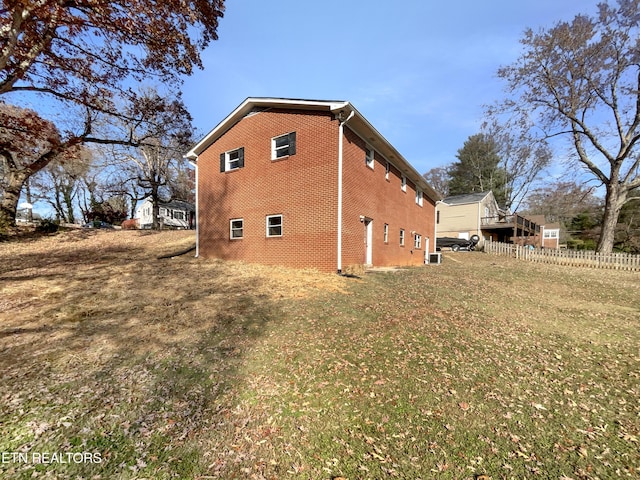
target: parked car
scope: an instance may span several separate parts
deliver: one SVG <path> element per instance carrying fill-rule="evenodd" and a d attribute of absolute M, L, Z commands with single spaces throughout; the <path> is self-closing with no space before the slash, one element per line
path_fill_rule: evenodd
<path fill-rule="evenodd" d="M 110 229 L 114 229 L 113 225 L 103 221 L 92 221 L 94 222 L 89 222 L 83 225 L 83 228 L 93 228 Z"/>
<path fill-rule="evenodd" d="M 441 237 L 436 239 L 436 250 L 439 251 L 443 248 L 449 248 L 453 251 L 466 250 L 470 251 L 474 250 L 476 246 L 480 239 L 478 235 L 474 235 L 469 239 L 458 238 L 450 237 Z"/>

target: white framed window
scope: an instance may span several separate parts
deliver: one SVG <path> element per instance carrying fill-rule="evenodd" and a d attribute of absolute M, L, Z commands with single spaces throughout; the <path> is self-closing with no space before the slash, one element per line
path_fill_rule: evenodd
<path fill-rule="evenodd" d="M 414 248 L 416 249 L 420 249 L 421 247 L 421 235 L 417 234 L 415 234 L 414 237 Z"/>
<path fill-rule="evenodd" d="M 239 239 L 243 238 L 244 222 L 242 218 L 238 219 L 230 219 L 230 239 Z"/>
<path fill-rule="evenodd" d="M 557 238 L 558 236 L 559 231 L 557 229 L 551 230 L 546 230 L 545 228 L 544 233 L 544 238 Z"/>
<path fill-rule="evenodd" d="M 184 220 L 184 212 L 180 211 L 174 211 L 173 214 L 173 218 L 179 220 Z"/>
<path fill-rule="evenodd" d="M 416 189 L 416 198 L 415 200 L 417 205 L 422 206 L 423 206 L 423 193 L 421 189 L 417 188 Z"/>
<path fill-rule="evenodd" d="M 389 162 L 386 162 L 385 173 L 385 179 L 388 180 L 389 180 L 391 166 Z"/>
<path fill-rule="evenodd" d="M 266 217 L 266 237 L 281 237 L 283 234 L 283 215 L 270 215 Z"/>
<path fill-rule="evenodd" d="M 284 135 L 272 138 L 271 143 L 271 148 L 272 154 L 271 159 L 275 160 L 293 155 L 296 153 L 296 132 L 291 132 Z"/>
<path fill-rule="evenodd" d="M 365 148 L 365 160 L 366 166 L 372 169 L 374 168 L 374 162 L 375 164 L 374 157 L 374 151 L 371 147 L 367 146 Z"/>
<path fill-rule="evenodd" d="M 242 147 L 237 149 L 228 151 L 220 154 L 220 172 L 224 172 L 229 171 L 236 170 L 244 167 L 244 147 Z"/>
<path fill-rule="evenodd" d="M 405 244 L 405 233 L 404 229 L 400 229 L 400 236 L 399 238 L 400 242 L 400 246 L 404 246 Z"/>
<path fill-rule="evenodd" d="M 405 192 L 406 192 L 407 184 L 407 179 L 405 175 L 402 175 L 401 180 L 401 190 Z"/>
<path fill-rule="evenodd" d="M 384 243 L 387 244 L 388 242 L 388 235 L 389 225 L 385 223 L 384 226 L 383 235 Z"/>

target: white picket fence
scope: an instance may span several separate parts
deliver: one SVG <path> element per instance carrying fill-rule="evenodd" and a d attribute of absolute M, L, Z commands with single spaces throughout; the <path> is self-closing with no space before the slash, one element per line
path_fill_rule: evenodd
<path fill-rule="evenodd" d="M 640 271 L 640 255 L 636 255 L 624 253 L 617 253 L 603 254 L 592 251 L 557 249 L 531 249 L 530 247 L 491 241 L 484 242 L 484 251 L 491 254 L 497 255 L 508 256 L 533 262 L 550 264 L 563 265 L 605 269 Z"/>

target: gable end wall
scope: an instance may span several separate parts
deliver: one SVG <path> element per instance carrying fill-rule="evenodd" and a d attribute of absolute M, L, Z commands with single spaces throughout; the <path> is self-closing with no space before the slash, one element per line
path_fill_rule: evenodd
<path fill-rule="evenodd" d="M 200 256 L 228 259 L 301 268 L 315 268 L 325 271 L 336 271 L 337 179 L 338 126 L 329 113 L 283 111 L 275 109 L 245 116 L 198 157 L 199 179 L 199 220 Z M 271 161 L 271 138 L 294 131 L 297 137 L 296 154 L 276 161 Z M 244 146 L 245 168 L 220 173 L 220 153 Z M 283 214 L 283 236 L 278 238 L 266 238 L 266 215 Z M 244 218 L 244 239 L 229 240 L 229 221 L 234 218 Z"/>

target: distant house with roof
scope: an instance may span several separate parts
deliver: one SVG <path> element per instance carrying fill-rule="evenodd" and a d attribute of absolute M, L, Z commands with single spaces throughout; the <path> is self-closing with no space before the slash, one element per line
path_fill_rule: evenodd
<path fill-rule="evenodd" d="M 536 241 L 535 246 L 545 248 L 560 249 L 560 223 L 547 223 L 544 215 L 533 215 L 528 218 L 540 225 L 540 232 L 539 237 Z"/>
<path fill-rule="evenodd" d="M 176 229 L 191 229 L 195 228 L 195 209 L 194 205 L 188 202 L 177 200 L 164 203 L 159 203 L 159 215 L 158 220 L 160 223 L 161 227 Z M 135 218 L 138 223 L 138 228 L 145 229 L 151 228 L 153 223 L 153 204 L 151 198 L 147 197 L 136 209 Z"/>
<path fill-rule="evenodd" d="M 479 248 L 485 241 L 489 240 L 507 243 L 529 244 L 539 246 L 541 242 L 540 238 L 541 226 L 529 218 L 516 214 L 512 214 L 499 207 L 495 198 L 491 191 L 449 196 L 438 203 L 436 214 L 437 237 L 453 237 L 468 240 L 474 235 L 480 236 Z"/>

